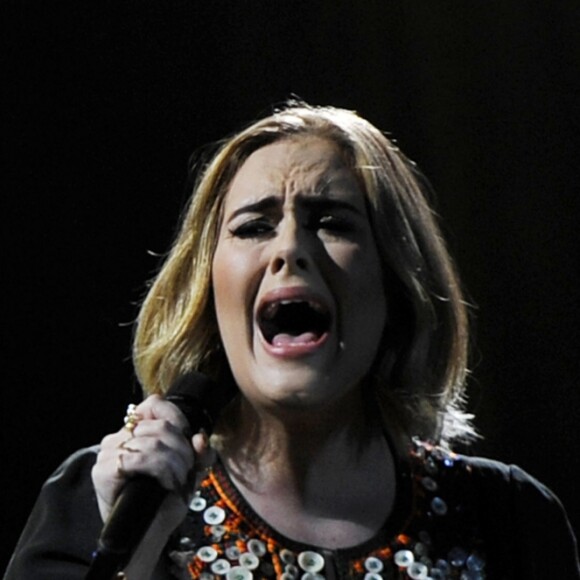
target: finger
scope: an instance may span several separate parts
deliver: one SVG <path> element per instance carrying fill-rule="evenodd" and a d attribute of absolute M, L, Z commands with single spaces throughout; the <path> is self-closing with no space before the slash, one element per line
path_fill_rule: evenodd
<path fill-rule="evenodd" d="M 161 433 L 154 430 L 151 436 L 138 436 L 126 443 L 130 446 L 157 460 L 162 461 L 164 457 L 177 456 L 183 462 L 187 469 L 192 469 L 194 461 L 194 452 L 190 442 L 181 435 L 170 431 L 165 431 Z"/>
<path fill-rule="evenodd" d="M 175 425 L 164 419 L 148 420 L 144 418 L 130 434 L 122 429 L 116 433 L 105 437 L 102 442 L 98 460 L 103 469 L 116 470 L 116 463 L 119 451 L 136 452 L 154 456 L 152 463 L 164 461 L 164 457 L 173 454 L 179 457 L 180 461 L 188 471 L 193 467 L 194 457 L 194 452 L 190 441 L 186 439 Z M 138 464 L 134 462 L 130 464 L 133 468 Z M 131 473 L 130 469 L 125 469 L 125 473 Z M 117 474 L 118 479 L 124 478 Z"/>
<path fill-rule="evenodd" d="M 179 410 L 177 406 L 170 402 L 165 400 L 158 395 L 152 395 L 136 407 L 136 411 L 142 415 L 144 419 L 164 419 L 175 425 L 182 433 L 189 429 L 189 424 L 183 413 Z"/>
<path fill-rule="evenodd" d="M 111 463 L 111 457 L 113 458 L 117 456 L 118 450 L 129 444 L 135 438 L 134 434 L 122 429 L 117 432 L 106 436 L 101 441 L 96 465 L 98 469 L 104 468 L 106 471 L 106 466 Z"/>
<path fill-rule="evenodd" d="M 187 440 L 181 427 L 168 419 L 162 418 L 158 418 L 154 419 L 142 419 L 133 430 L 132 433 L 135 437 L 160 437 L 164 439 L 167 438 L 171 440 L 176 439 L 180 441 L 185 441 Z"/>
<path fill-rule="evenodd" d="M 95 464 L 91 471 L 91 476 L 97 500 L 99 510 L 102 520 L 106 521 L 111 508 L 126 480 L 126 476 L 117 468 L 119 467 L 116 463 L 118 454 L 111 447 L 110 442 L 114 441 L 114 436 L 109 436 L 103 440 L 105 448 L 100 450 L 97 456 Z"/>
<path fill-rule="evenodd" d="M 203 430 L 196 434 L 192 438 L 192 445 L 194 450 L 197 455 L 203 455 L 207 450 L 209 446 L 209 439 L 206 433 Z"/>
<path fill-rule="evenodd" d="M 95 485 L 101 483 L 110 493 L 129 477 L 138 473 L 145 474 L 160 478 L 165 486 L 169 485 L 170 478 L 175 478 L 182 483 L 187 472 L 193 468 L 194 455 L 191 443 L 184 438 L 173 425 L 165 421 L 146 421 L 138 437 L 134 433 L 130 435 L 123 430 L 105 437 L 102 441 L 95 468 Z M 122 451 L 125 455 L 138 453 L 145 455 L 138 460 L 134 458 L 130 461 L 126 461 L 124 456 L 121 465 L 119 458 Z M 162 468 L 163 464 L 167 464 L 167 471 L 170 475 L 166 477 Z"/>
<path fill-rule="evenodd" d="M 191 442 L 172 424 L 164 420 L 156 420 L 154 421 L 144 421 L 139 427 L 139 431 L 135 433 L 135 438 L 120 444 L 120 446 L 125 446 L 136 447 L 146 453 L 156 453 L 171 452 L 179 454 L 190 470 L 193 466 L 194 460 L 194 451 Z"/>
<path fill-rule="evenodd" d="M 166 490 L 176 490 L 186 483 L 190 471 L 194 461 L 180 453 L 166 447 L 163 442 L 142 438 L 133 440 L 129 444 L 131 450 L 119 449 L 115 461 L 115 469 L 120 472 L 120 476 L 128 479 L 137 475 L 145 475 L 155 478 Z"/>
<path fill-rule="evenodd" d="M 126 476 L 119 462 L 119 455 L 123 451 L 122 447 L 128 444 L 126 438 L 118 443 L 114 443 L 119 440 L 119 436 L 108 436 L 103 441 L 102 446 L 97 456 L 95 464 L 93 468 L 93 481 L 98 488 L 107 491 L 107 495 L 113 494 L 119 488 L 126 478 Z"/>

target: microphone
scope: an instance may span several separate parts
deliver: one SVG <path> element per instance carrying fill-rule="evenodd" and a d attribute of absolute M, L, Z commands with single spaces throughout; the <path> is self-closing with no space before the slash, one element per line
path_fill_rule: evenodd
<path fill-rule="evenodd" d="M 139 475 L 129 479 L 119 495 L 99 538 L 98 545 L 85 580 L 111 580 L 127 561 L 149 527 L 168 492 L 153 477 Z M 190 437 L 201 429 L 205 430 L 208 435 L 212 432 L 219 412 L 231 397 L 226 397 L 222 389 L 218 389 L 213 381 L 200 372 L 191 372 L 177 379 L 167 393 L 165 399 L 176 405 L 188 420 L 189 429 L 185 436 Z"/>

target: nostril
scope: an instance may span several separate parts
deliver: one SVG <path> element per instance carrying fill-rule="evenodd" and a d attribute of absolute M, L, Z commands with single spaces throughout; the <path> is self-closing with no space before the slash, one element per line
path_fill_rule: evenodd
<path fill-rule="evenodd" d="M 280 257 L 276 257 L 278 258 L 275 258 L 272 264 L 272 271 L 275 273 L 279 272 L 284 266 L 285 262 L 285 260 Z"/>
<path fill-rule="evenodd" d="M 285 257 L 277 256 L 272 262 L 272 272 L 277 273 L 285 267 L 292 269 L 296 268 L 300 270 L 308 270 L 308 261 L 305 257 L 300 257 L 294 258 L 289 256 Z"/>

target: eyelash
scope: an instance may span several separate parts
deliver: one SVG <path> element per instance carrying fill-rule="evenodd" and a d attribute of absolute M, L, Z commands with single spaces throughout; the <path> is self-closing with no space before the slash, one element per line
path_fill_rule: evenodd
<path fill-rule="evenodd" d="M 343 217 L 328 215 L 324 215 L 316 218 L 316 224 L 318 228 L 337 233 L 348 233 L 353 231 L 355 227 L 351 220 Z"/>
<path fill-rule="evenodd" d="M 274 228 L 271 223 L 261 218 L 250 220 L 233 229 L 230 233 L 234 236 L 243 239 L 263 237 L 272 232 Z"/>
<path fill-rule="evenodd" d="M 307 225 L 308 228 L 316 231 L 321 230 L 336 234 L 346 234 L 354 231 L 355 227 L 351 220 L 341 217 L 329 215 L 323 215 L 321 216 L 312 216 Z M 232 235 L 241 239 L 246 239 L 266 237 L 275 230 L 275 225 L 263 217 L 250 220 L 231 230 Z"/>

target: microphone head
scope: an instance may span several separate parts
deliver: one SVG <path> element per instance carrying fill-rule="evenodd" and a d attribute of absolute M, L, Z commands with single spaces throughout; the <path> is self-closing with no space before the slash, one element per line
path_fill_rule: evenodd
<path fill-rule="evenodd" d="M 189 437 L 203 428 L 208 435 L 211 434 L 220 411 L 225 406 L 224 395 L 213 380 L 202 373 L 196 371 L 192 371 L 176 379 L 164 398 L 178 407 L 188 420 L 190 428 Z"/>

